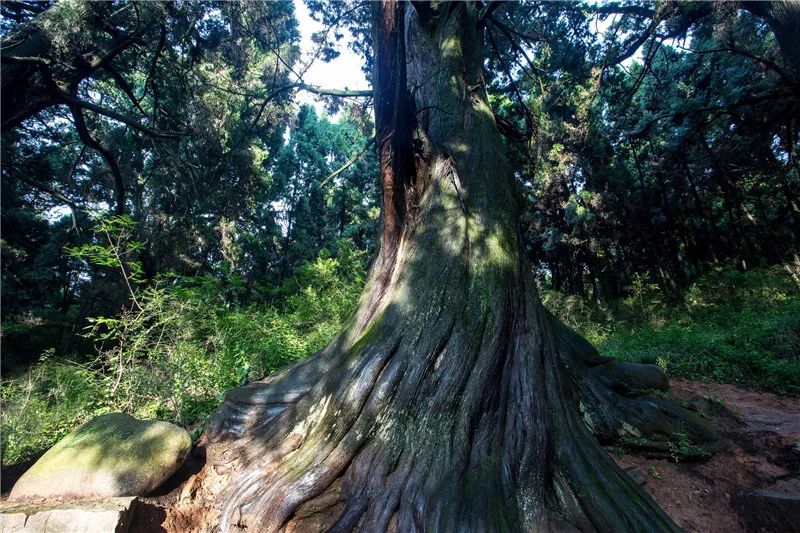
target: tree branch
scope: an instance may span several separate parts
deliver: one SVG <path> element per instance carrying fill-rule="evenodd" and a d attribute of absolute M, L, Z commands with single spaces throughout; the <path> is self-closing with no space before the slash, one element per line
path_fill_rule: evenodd
<path fill-rule="evenodd" d="M 186 132 L 164 132 L 152 129 L 140 124 L 133 119 L 116 112 L 86 101 L 71 96 L 59 90 L 57 96 L 62 102 L 72 107 L 89 110 L 117 121 L 129 126 L 135 130 L 150 136 L 160 138 L 176 138 L 186 134 Z"/>
<path fill-rule="evenodd" d="M 116 199 L 115 214 L 120 215 L 124 213 L 125 209 L 125 188 L 118 162 L 111 152 L 92 137 L 85 122 L 81 108 L 77 105 L 71 105 L 70 109 L 75 123 L 76 129 L 81 139 L 86 145 L 99 153 L 106 161 L 111 171 L 114 181 L 116 193 Z"/>
<path fill-rule="evenodd" d="M 514 142 L 522 143 L 526 142 L 530 139 L 531 135 L 520 131 L 515 126 L 499 115 L 493 112 L 494 119 L 498 129 L 499 133 Z"/>
<path fill-rule="evenodd" d="M 109 63 L 104 68 L 112 77 L 117 85 L 125 94 L 131 102 L 142 114 L 146 116 L 145 112 L 142 108 L 139 101 L 135 96 L 131 87 L 119 71 Z"/>
<path fill-rule="evenodd" d="M 67 205 L 73 210 L 77 209 L 77 205 L 64 194 L 57 190 L 39 182 L 31 179 L 23 173 L 19 173 L 15 177 L 23 182 L 48 194 L 54 198 L 61 201 Z"/>
<path fill-rule="evenodd" d="M 375 141 L 377 139 L 373 136 L 362 148 L 343 165 L 332 173 L 327 176 L 319 185 L 318 187 L 321 188 L 330 180 L 344 171 L 357 161 Z"/>
<path fill-rule="evenodd" d="M 496 9 L 502 5 L 502 1 L 498 0 L 489 0 L 486 4 L 479 12 L 477 25 L 480 27 L 484 24 L 484 20 L 492 14 Z"/>
<path fill-rule="evenodd" d="M 522 94 L 511 73 L 508 65 L 503 58 L 496 43 L 491 31 L 487 32 L 491 44 L 504 71 L 509 80 L 510 85 L 516 99 L 518 110 L 522 112 L 526 125 L 527 135 L 521 133 L 514 128 L 511 124 L 504 120 L 495 113 L 495 122 L 497 123 L 499 131 L 510 138 L 518 139 L 520 134 L 525 140 L 532 135 L 533 130 L 531 112 L 525 104 Z"/>
<path fill-rule="evenodd" d="M 700 115 L 706 115 L 713 112 L 722 112 L 722 114 L 731 114 L 738 108 L 756 105 L 775 100 L 791 96 L 791 93 L 778 90 L 773 92 L 752 97 L 746 97 L 727 105 L 707 106 L 690 109 L 678 113 L 670 112 L 661 113 L 650 119 L 647 123 L 630 134 L 630 138 L 634 139 L 643 136 L 653 126 L 658 122 L 662 120 L 669 119 L 673 120 L 681 116 Z"/>
<path fill-rule="evenodd" d="M 504 23 L 490 14 L 487 14 L 486 17 L 490 22 L 496 26 L 511 40 L 511 35 L 515 35 L 528 43 L 537 43 L 542 41 L 542 39 L 533 37 L 523 33 L 512 27 Z"/>
<path fill-rule="evenodd" d="M 156 51 L 153 56 L 148 73 L 147 77 L 143 86 L 142 93 L 138 100 L 141 101 L 146 95 L 148 87 L 155 76 L 158 62 L 164 48 L 166 40 L 166 28 L 163 22 L 160 26 L 160 33 L 159 42 Z M 154 117 L 155 115 L 155 105 L 154 107 Z"/>
<path fill-rule="evenodd" d="M 49 66 L 53 63 L 51 59 L 45 57 L 33 56 L 17 56 L 3 55 L 0 60 L 2 63 L 15 64 L 38 64 L 42 65 Z"/>
<path fill-rule="evenodd" d="M 793 81 L 785 71 L 775 62 L 767 58 L 759 56 L 748 51 L 737 47 L 733 41 L 730 41 L 728 47 L 722 47 L 718 48 L 697 50 L 685 47 L 676 47 L 679 49 L 687 52 L 699 54 L 714 53 L 731 53 L 741 55 L 763 65 L 777 74 L 787 85 L 792 86 L 797 85 L 797 82 Z"/>
<path fill-rule="evenodd" d="M 332 89 L 322 88 L 314 85 L 306 84 L 301 82 L 294 85 L 297 89 L 302 90 L 320 95 L 340 97 L 369 97 L 373 96 L 373 89 L 358 90 L 336 89 Z"/>
<path fill-rule="evenodd" d="M 582 6 L 587 12 L 597 14 L 609 14 L 632 15 L 646 18 L 650 18 L 655 15 L 655 11 L 651 8 L 640 5 L 632 5 L 624 6 L 613 3 L 608 3 L 610 4 Z"/>
<path fill-rule="evenodd" d="M 634 54 L 653 34 L 662 20 L 657 16 L 654 16 L 647 28 L 619 54 L 610 61 L 607 62 L 606 65 L 616 65 L 623 62 Z"/>

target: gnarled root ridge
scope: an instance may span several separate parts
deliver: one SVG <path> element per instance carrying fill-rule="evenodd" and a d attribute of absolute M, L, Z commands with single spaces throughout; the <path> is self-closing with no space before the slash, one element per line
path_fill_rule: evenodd
<path fill-rule="evenodd" d="M 325 353 L 305 361 L 272 378 L 231 391 L 209 425 L 201 443 L 207 447 L 208 467 L 191 500 L 184 501 L 176 511 L 195 514 L 197 530 L 248 531 L 429 531 L 562 530 L 574 527 L 582 531 L 672 530 L 674 526 L 650 499 L 609 459 L 589 430 L 605 441 L 641 435 L 654 449 L 666 451 L 674 427 L 693 428 L 693 413 L 641 392 L 664 388 L 663 376 L 651 367 L 630 367 L 596 356 L 568 359 L 553 343 L 560 335 L 545 335 L 549 320 L 527 328 L 513 320 L 495 337 L 490 317 L 476 329 L 435 321 L 409 339 L 398 317 L 385 316 L 373 327 L 380 328 L 346 350 L 336 363 L 326 361 Z M 610 405 L 588 402 L 622 402 Z M 541 309 L 532 315 L 547 316 Z"/>
<path fill-rule="evenodd" d="M 531 345 L 546 339 L 511 327 L 514 343 L 471 351 L 464 339 L 477 338 L 454 326 L 417 339 L 410 345 L 397 330 L 353 345 L 337 366 L 326 361 L 326 353 L 302 362 L 269 379 L 232 390 L 207 428 L 201 442 L 208 449 L 208 470 L 199 491 L 177 511 L 195 514 L 197 530 L 304 531 L 485 531 L 505 530 L 658 531 L 675 529 L 670 520 L 607 456 L 594 438 L 667 454 L 676 430 L 692 436 L 694 442 L 712 445 L 719 439 L 697 414 L 651 392 L 666 389 L 666 379 L 657 367 L 619 363 L 599 357 L 594 351 L 584 350 L 584 358 L 567 360 L 550 345 Z M 503 363 L 492 363 L 487 356 L 499 348 L 507 353 Z M 458 350 L 459 357 L 447 357 L 450 350 Z"/>
<path fill-rule="evenodd" d="M 619 362 L 599 355 L 585 340 L 560 324 L 563 346 L 570 346 L 575 357 L 583 361 L 585 368 L 579 378 L 579 409 L 584 422 L 592 433 L 602 444 L 611 445 L 657 457 L 674 455 L 676 447 L 691 445 L 680 452 L 682 459 L 704 459 L 726 447 L 729 442 L 719 436 L 704 413 L 698 410 L 695 404 L 669 395 L 669 381 L 657 365 Z"/>

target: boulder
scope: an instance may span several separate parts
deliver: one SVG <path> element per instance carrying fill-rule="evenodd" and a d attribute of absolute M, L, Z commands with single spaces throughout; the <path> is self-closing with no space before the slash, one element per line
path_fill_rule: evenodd
<path fill-rule="evenodd" d="M 45 505 L 34 505 L 22 503 L 0 504 L 0 533 L 127 533 L 130 529 L 137 500 L 133 497 L 126 497 Z"/>
<path fill-rule="evenodd" d="M 778 533 L 800 533 L 800 493 L 794 492 L 789 493 L 768 489 L 764 489 L 745 493 L 739 496 L 738 501 L 739 511 L 751 531 L 766 531 Z"/>
<path fill-rule="evenodd" d="M 78 499 L 144 495 L 156 488 L 172 475 L 183 463 L 191 447 L 191 438 L 185 430 L 170 423 L 158 421 L 141 421 L 123 413 L 110 413 L 96 417 L 66 436 L 42 456 L 17 482 L 10 493 L 9 500 L 64 498 Z"/>

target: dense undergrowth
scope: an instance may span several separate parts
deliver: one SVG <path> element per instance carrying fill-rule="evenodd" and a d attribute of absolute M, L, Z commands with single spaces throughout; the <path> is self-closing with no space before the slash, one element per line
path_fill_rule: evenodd
<path fill-rule="evenodd" d="M 688 288 L 680 302 L 668 302 L 656 285 L 643 278 L 636 279 L 627 298 L 603 304 L 589 303 L 579 298 L 549 291 L 543 293 L 544 302 L 557 316 L 592 342 L 601 353 L 620 360 L 658 364 L 673 378 L 737 384 L 781 394 L 800 394 L 800 287 L 783 268 L 776 266 L 769 269 L 755 269 L 744 273 L 736 271 L 716 271 L 702 277 Z"/>
<path fill-rule="evenodd" d="M 252 379 L 258 379 L 291 362 L 321 349 L 340 329 L 351 313 L 364 281 L 364 261 L 354 254 L 338 258 L 322 257 L 302 265 L 284 285 L 274 290 L 276 304 L 267 305 L 239 305 L 230 302 L 230 292 L 236 290 L 236 281 L 202 277 L 166 279 L 137 293 L 136 302 L 119 316 L 96 318 L 89 334 L 98 343 L 99 355 L 65 361 L 47 352 L 23 374 L 5 379 L 2 388 L 2 463 L 11 465 L 41 452 L 78 425 L 99 414 L 111 411 L 125 411 L 137 417 L 169 420 L 197 432 L 228 390 Z"/>
<path fill-rule="evenodd" d="M 346 254 L 340 258 L 321 257 L 304 265 L 278 292 L 282 295 L 273 305 L 239 305 L 230 303 L 231 281 L 205 278 L 166 279 L 137 293 L 137 304 L 117 318 L 97 318 L 92 334 L 100 347 L 99 356 L 81 362 L 60 360 L 48 353 L 24 373 L 5 380 L 2 389 L 2 427 L 3 463 L 14 464 L 44 450 L 77 425 L 100 413 L 122 409 L 139 417 L 171 420 L 192 430 L 198 430 L 229 388 L 259 377 L 323 347 L 333 337 L 351 313 L 363 283 L 365 270 L 363 258 Z M 640 277 L 626 299 L 601 305 L 551 291 L 543 292 L 544 303 L 559 317 L 594 343 L 602 353 L 622 360 L 652 362 L 663 367 L 671 377 L 735 383 L 780 393 L 800 394 L 800 290 L 789 275 L 777 268 L 742 273 L 725 271 L 707 274 L 686 291 L 683 303 L 667 303 L 656 287 Z"/>

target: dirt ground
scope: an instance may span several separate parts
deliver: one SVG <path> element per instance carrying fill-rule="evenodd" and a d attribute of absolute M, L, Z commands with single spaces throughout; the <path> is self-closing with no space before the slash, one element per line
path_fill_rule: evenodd
<path fill-rule="evenodd" d="M 731 441 L 728 449 L 703 462 L 678 463 L 665 459 L 649 459 L 633 455 L 614 455 L 618 463 L 623 468 L 637 467 L 643 475 L 645 489 L 662 507 L 673 520 L 687 532 L 734 533 L 761 529 L 749 513 L 747 493 L 753 490 L 767 489 L 783 493 L 800 494 L 800 399 L 779 397 L 773 394 L 756 392 L 730 385 L 711 384 L 689 381 L 672 381 L 673 394 L 688 399 L 699 395 L 709 399 L 709 412 L 719 432 Z"/>

